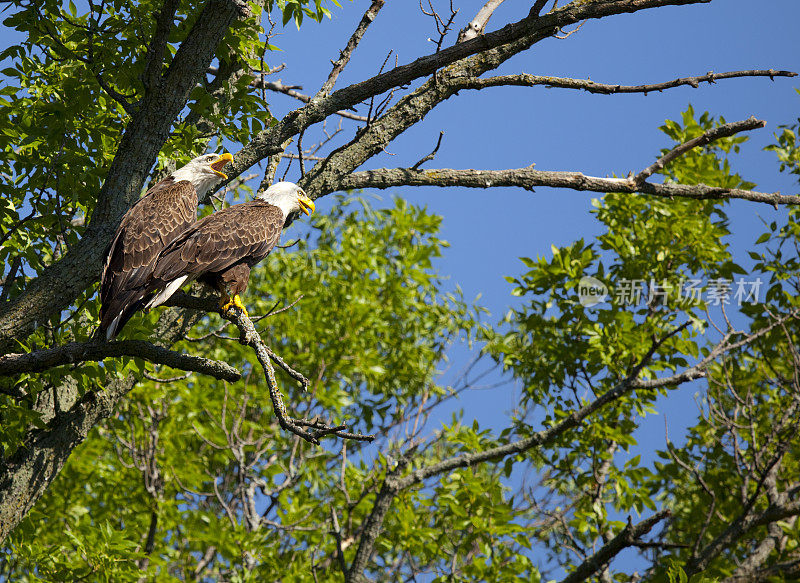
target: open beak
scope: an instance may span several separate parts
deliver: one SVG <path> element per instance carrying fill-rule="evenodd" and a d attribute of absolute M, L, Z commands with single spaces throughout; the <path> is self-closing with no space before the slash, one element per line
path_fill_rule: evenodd
<path fill-rule="evenodd" d="M 232 154 L 226 152 L 218 157 L 215 161 L 210 164 L 210 167 L 216 174 L 224 179 L 228 179 L 227 175 L 222 172 L 222 168 L 229 162 L 233 162 L 233 158 Z"/>
<path fill-rule="evenodd" d="M 314 202 L 304 193 L 301 191 L 298 198 L 300 205 L 301 211 L 307 215 L 309 215 L 314 212 L 315 208 Z"/>

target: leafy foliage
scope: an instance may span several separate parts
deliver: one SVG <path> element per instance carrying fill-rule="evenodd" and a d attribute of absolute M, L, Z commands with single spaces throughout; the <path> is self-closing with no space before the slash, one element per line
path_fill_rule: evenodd
<path fill-rule="evenodd" d="M 272 348 L 315 381 L 305 395 L 284 375 L 281 384 L 295 413 L 351 423 L 354 430 L 383 434 L 377 445 L 315 450 L 282 432 L 275 423 L 262 377 L 225 323 L 215 316 L 205 317 L 178 346 L 185 351 L 228 362 L 246 372 L 245 382 L 229 385 L 200 376 L 172 382 L 173 371 L 153 370 L 105 426 L 98 428 L 76 452 L 49 491 L 14 534 L 2 569 L 14 579 L 52 581 L 81 577 L 92 580 L 259 580 L 279 572 L 290 580 L 335 580 L 340 560 L 349 565 L 382 482 L 412 440 L 416 453 L 408 471 L 505 444 L 555 424 L 624 381 L 638 366 L 641 379 L 655 379 L 687 369 L 710 352 L 715 340 L 708 327 L 720 310 L 711 296 L 678 293 L 688 280 L 719 281 L 743 275 L 728 246 L 730 224 L 725 204 L 610 194 L 596 204 L 595 215 L 605 231 L 595 240 L 553 249 L 552 258 L 522 259 L 528 271 L 510 280 L 521 302 L 496 327 L 482 324 L 482 310 L 447 292 L 434 267 L 447 244 L 436 235 L 442 219 L 399 200 L 379 211 L 362 198 L 339 198 L 328 216 L 316 216 L 296 248 L 274 253 L 253 274 L 247 298 L 252 313 L 268 314 L 280 299 L 293 305 L 260 321 L 262 334 Z M 743 468 L 772 467 L 779 496 L 797 475 L 796 392 L 790 381 L 795 370 L 790 347 L 798 343 L 796 325 L 790 320 L 727 355 L 708 371 L 709 389 L 699 422 L 688 429 L 684 444 L 657 453 L 637 439 L 637 429 L 659 409 L 670 388 L 629 392 L 547 446 L 491 463 L 445 473 L 439 480 L 398 492 L 378 538 L 370 574 L 381 580 L 396 580 L 416 571 L 447 581 L 453 572 L 462 580 L 539 580 L 553 566 L 570 570 L 626 525 L 622 517 L 669 508 L 674 517 L 653 539 L 647 578 L 656 581 L 711 581 L 730 576 L 773 527 L 748 528 L 708 564 L 699 564 L 697 553 L 737 522 L 743 506 L 738 491 L 760 512 L 772 505 L 758 479 L 742 480 Z M 457 394 L 459 387 L 443 385 L 440 370 L 452 342 L 481 338 L 486 350 L 522 387 L 513 426 L 497 435 L 456 415 L 429 440 L 419 440 L 427 414 Z M 772 224 L 753 246 L 751 274 L 763 279 L 769 304 L 744 302 L 737 317 L 755 332 L 796 307 L 797 231 L 794 211 L 784 225 Z M 665 178 L 749 187 L 725 159 L 741 141 L 731 138 L 666 167 Z M 691 111 L 662 129 L 680 142 L 719 123 L 705 113 L 696 121 Z M 579 281 L 589 275 L 608 286 L 608 301 L 593 306 L 579 302 Z M 781 527 L 786 543 L 772 552 L 767 565 L 788 560 L 796 547 L 794 522 Z M 132 321 L 131 336 L 151 330 L 156 314 Z M 614 567 L 615 579 L 628 580 L 624 568 Z M 636 294 L 626 282 L 642 283 Z M 57 514 L 62 528 L 51 528 Z"/>
<path fill-rule="evenodd" d="M 488 350 L 523 386 L 517 430 L 530 433 L 539 421 L 553 425 L 593 399 L 613 389 L 645 361 L 639 377 L 653 379 L 685 369 L 709 353 L 713 345 L 708 325 L 723 304 L 735 303 L 736 286 L 731 284 L 746 273 L 732 258 L 727 241 L 730 231 L 724 203 L 608 194 L 597 206 L 596 217 L 606 229 L 591 245 L 581 240 L 563 248 L 553 248 L 553 258 L 521 259 L 529 271 L 511 281 L 514 294 L 524 298 L 523 307 L 511 310 L 501 325 L 506 331 L 488 331 Z M 590 548 L 624 526 L 617 517 L 628 513 L 645 514 L 665 504 L 677 514 L 666 533 L 666 539 L 679 545 L 698 540 L 700 550 L 732 522 L 746 502 L 729 494 L 741 488 L 743 457 L 756 456 L 749 467 L 762 467 L 766 459 L 781 460 L 777 483 L 786 485 L 796 470 L 793 454 L 775 448 L 797 448 L 796 431 L 769 423 L 776 409 L 794 416 L 796 397 L 784 379 L 791 378 L 796 365 L 786 351 L 796 343 L 796 326 L 785 325 L 723 360 L 710 371 L 707 406 L 698 426 L 690 428 L 686 447 L 658 454 L 672 463 L 646 463 L 649 450 L 634 437 L 646 416 L 656 413 L 664 389 L 634 391 L 592 417 L 592 422 L 565 436 L 555 448 L 538 452 L 545 485 L 562 500 L 551 530 L 537 530 L 538 537 L 551 550 L 554 563 L 564 566 L 581 557 L 580 549 Z M 757 261 L 746 279 L 763 282 L 769 307 L 752 301 L 741 303 L 741 314 L 754 332 L 796 306 L 796 214 L 793 210 L 786 224 L 760 237 L 750 255 Z M 723 184 L 734 189 L 754 187 L 732 172 L 726 155 L 736 152 L 743 138 L 732 138 L 678 159 L 663 171 L 667 179 L 685 183 Z M 705 113 L 696 121 L 691 107 L 680 122 L 668 121 L 661 129 L 677 142 L 684 142 L 719 123 Z M 578 285 L 586 275 L 606 284 L 609 300 L 597 305 L 582 305 Z M 739 541 L 741 562 L 765 533 L 757 531 Z M 724 567 L 710 572 L 717 576 L 730 576 L 736 568 L 731 556 L 716 559 Z M 686 552 L 678 553 L 690 574 L 698 570 L 688 543 Z M 714 514 L 711 526 L 701 531 L 697 521 L 711 505 Z M 707 282 L 702 294 L 686 294 L 689 281 Z M 728 282 L 727 295 L 710 295 L 714 282 Z M 744 488 L 748 496 L 758 497 L 762 485 L 756 480 Z M 755 433 L 739 431 L 742 415 Z M 669 580 L 678 580 L 678 570 L 669 571 Z M 667 565 L 661 556 L 654 564 Z"/>
<path fill-rule="evenodd" d="M 274 420 L 263 377 L 251 369 L 246 349 L 227 336 L 216 316 L 197 326 L 183 348 L 193 353 L 224 360 L 249 372 L 244 383 L 232 385 L 200 377 L 174 383 L 143 382 L 113 419 L 76 452 L 50 492 L 16 532 L 12 547 L 17 555 L 16 573 L 39 571 L 43 580 L 57 580 L 62 572 L 86 577 L 101 572 L 115 582 L 141 577 L 143 539 L 155 515 L 160 545 L 169 538 L 168 548 L 147 557 L 147 571 L 158 580 L 172 580 L 174 570 L 194 562 L 193 555 L 214 546 L 218 553 L 212 573 L 217 577 L 244 576 L 251 562 L 262 565 L 247 577 L 279 567 L 287 573 L 309 574 L 309 560 L 297 561 L 303 549 L 332 543 L 314 524 L 325 523 L 328 505 L 345 508 L 344 496 L 361 496 L 364 483 L 377 477 L 364 460 L 341 475 L 336 451 L 310 450 L 281 431 Z M 295 251 L 275 252 L 251 276 L 248 296 L 251 313 L 267 313 L 279 299 L 302 300 L 290 310 L 270 317 L 262 333 L 273 349 L 315 380 L 308 395 L 288 383 L 289 401 L 297 415 L 333 414 L 339 421 L 359 421 L 355 429 L 387 433 L 408 419 L 403 412 L 448 394 L 437 382 L 437 369 L 450 343 L 474 326 L 475 311 L 456 295 L 440 293 L 441 281 L 432 268 L 446 243 L 436 236 L 441 219 L 397 199 L 393 207 L 375 211 L 366 201 L 341 198 L 331 214 L 314 218 L 313 228 Z M 246 519 L 249 511 L 236 503 L 241 488 L 252 488 L 256 508 L 278 524 L 299 526 L 282 534 L 279 546 L 269 541 L 280 532 Z M 51 529 L 44 519 L 55 508 L 63 508 L 64 529 Z M 349 520 L 363 519 L 364 504 Z M 158 370 L 155 374 L 163 379 L 174 373 Z M 214 333 L 201 343 L 192 338 Z"/>
<path fill-rule="evenodd" d="M 649 581 L 712 581 L 740 574 L 779 577 L 798 556 L 797 512 L 780 514 L 796 498 L 798 387 L 798 211 L 774 223 L 753 243 L 747 271 L 730 251 L 731 226 L 725 202 L 663 199 L 610 193 L 595 204 L 594 215 L 604 231 L 596 240 L 552 248 L 552 257 L 522 258 L 525 272 L 510 278 L 515 304 L 498 325 L 486 325 L 484 311 L 450 291 L 435 266 L 448 244 L 439 238 L 440 218 L 398 199 L 378 210 L 364 199 L 341 197 L 330 214 L 315 217 L 296 248 L 274 253 L 252 274 L 247 301 L 269 346 L 313 380 L 306 394 L 286 375 L 280 382 L 294 415 L 347 423 L 353 430 L 380 434 L 374 446 L 347 443 L 315 449 L 278 428 L 260 371 L 230 326 L 215 316 L 203 317 L 174 348 L 231 364 L 244 372 L 244 381 L 232 384 L 151 366 L 133 358 L 61 367 L 11 380 L 36 402 L 46 400 L 57 383 L 77 397 L 131 375 L 145 378 L 105 424 L 96 428 L 70 458 L 53 485 L 4 545 L 0 578 L 17 581 L 208 581 L 337 580 L 353 559 L 387 480 L 536 436 L 633 380 L 653 381 L 682 372 L 714 353 L 697 423 L 662 451 L 640 442 L 638 431 L 674 396 L 675 384 L 631 389 L 545 444 L 447 471 L 395 493 L 366 572 L 376 580 L 490 581 L 558 577 L 589 561 L 635 518 L 668 508 L 672 516 L 639 542 L 644 575 Z M 27 39 L 0 54 L 6 83 L 0 88 L 0 273 L 12 282 L 2 292 L 11 297 L 83 238 L 123 129 L 146 91 L 145 64 L 161 3 L 20 2 L 4 22 Z M 252 87 L 253 74 L 242 74 L 226 87 L 204 78 L 160 153 L 177 164 L 229 141 L 243 143 L 274 122 L 263 94 Z M 469 377 L 445 382 L 448 349 L 457 341 L 484 346 L 482 365 L 498 364 L 519 389 L 515 413 L 503 431 L 490 431 L 460 412 L 433 428 L 428 416 L 470 386 Z M 254 14 L 231 27 L 217 52 L 219 69 L 242 63 L 249 72 L 263 69 L 276 47 L 260 39 L 260 18 L 276 8 L 284 25 L 331 16 L 323 0 L 271 0 L 249 4 Z M 691 151 L 663 170 L 664 181 L 746 189 L 755 186 L 733 171 L 743 138 L 734 136 Z M 88 339 L 98 320 L 94 289 L 86 289 L 65 313 L 55 315 L 17 348 L 25 351 Z M 5 393 L 0 396 L 0 445 L 5 459 L 19 449 L 28 430 L 53 422 Z M 683 142 L 724 121 L 688 109 L 678 121 L 667 121 L 661 130 L 674 142 Z M 797 126 L 783 126 L 772 147 L 783 171 L 798 174 Z M 167 38 L 165 70 L 196 19 L 201 3 L 179 2 L 176 17 L 181 24 Z M 737 277 L 761 280 L 765 295 L 734 307 Z M 631 581 L 630 564 L 618 559 L 597 569 L 602 580 Z M 125 332 L 133 338 L 151 334 L 162 312 L 136 317 Z M 606 286 L 607 302 L 581 301 L 583 277 Z M 722 355 L 713 352 L 720 335 L 740 345 Z M 230 200 L 246 198 L 248 187 L 236 183 Z M 729 319 L 738 331 L 715 330 L 715 323 Z M 701 295 L 688 293 L 694 280 L 707 283 Z"/>
<path fill-rule="evenodd" d="M 143 76 L 148 47 L 145 41 L 153 36 L 161 3 L 110 1 L 86 6 L 52 1 L 21 3 L 2 24 L 26 36 L 24 41 L 0 53 L 0 62 L 6 61 L 0 92 L 0 173 L 4 178 L 0 186 L 0 273 L 8 273 L 18 249 L 23 250 L 21 265 L 16 268 L 26 274 L 8 294 L 13 298 L 26 279 L 34 276 L 73 246 L 83 234 L 122 133 L 130 118 L 122 101 L 134 109 L 144 94 Z M 253 75 L 242 75 L 233 87 L 223 90 L 207 80 L 195 90 L 187 110 L 162 149 L 160 158 L 180 165 L 206 150 L 211 137 L 217 145 L 226 140 L 245 143 L 274 120 L 261 93 L 247 90 Z M 323 0 L 271 0 L 251 4 L 252 18 L 234 23 L 221 44 L 220 60 L 242 60 L 256 71 L 262 67 L 261 57 L 278 48 L 263 43 L 259 37 L 262 12 L 278 8 L 286 19 L 302 23 L 304 15 L 318 21 L 330 14 Z M 175 17 L 182 22 L 167 39 L 165 70 L 202 7 L 203 2 L 181 2 Z M 107 86 L 119 99 L 111 99 Z"/>

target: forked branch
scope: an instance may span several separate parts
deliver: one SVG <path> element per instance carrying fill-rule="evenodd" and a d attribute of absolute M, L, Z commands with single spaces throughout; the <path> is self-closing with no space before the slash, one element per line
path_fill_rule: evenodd
<path fill-rule="evenodd" d="M 236 325 L 240 332 L 240 343 L 253 349 L 264 371 L 275 413 L 281 427 L 309 442 L 318 445 L 321 438 L 330 435 L 346 439 L 361 441 L 372 441 L 376 436 L 348 432 L 346 425 L 329 425 L 317 420 L 296 419 L 288 416 L 277 382 L 272 364 L 272 359 L 307 390 L 309 383 L 302 374 L 292 369 L 279 357 L 268 348 L 256 330 L 250 318 L 239 310 L 232 309 L 220 314 L 226 319 Z"/>
<path fill-rule="evenodd" d="M 488 22 L 494 12 L 505 0 L 488 0 L 475 16 L 459 34 L 457 41 L 459 43 L 472 39 L 483 33 Z"/>
<path fill-rule="evenodd" d="M 614 557 L 626 548 L 637 545 L 639 538 L 650 532 L 654 526 L 672 514 L 668 509 L 663 510 L 644 520 L 634 525 L 629 517 L 626 525 L 623 530 L 597 551 L 580 564 L 577 568 L 561 581 L 561 583 L 577 583 L 586 580 L 604 566 Z"/>

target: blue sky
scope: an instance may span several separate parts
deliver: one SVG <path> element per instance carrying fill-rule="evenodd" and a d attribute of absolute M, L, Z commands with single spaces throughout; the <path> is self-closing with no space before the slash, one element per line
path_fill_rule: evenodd
<path fill-rule="evenodd" d="M 754 115 L 768 122 L 767 128 L 752 133 L 733 163 L 736 170 L 763 190 L 797 194 L 797 185 L 788 175 L 779 175 L 775 156 L 761 149 L 770 142 L 777 125 L 792 123 L 800 114 L 797 79 L 744 78 L 644 95 L 593 95 L 577 91 L 542 88 L 502 88 L 460 92 L 391 144 L 388 152 L 368 162 L 366 168 L 410 166 L 433 148 L 440 130 L 446 133 L 437 157 L 424 167 L 500 169 L 535 164 L 539 170 L 573 170 L 603 176 L 641 170 L 653 161 L 661 148 L 672 146 L 658 127 L 667 119 L 677 119 L 691 102 L 698 115 L 706 110 L 731 122 Z M 526 73 L 584 78 L 620 84 L 653 83 L 691 75 L 756 68 L 800 70 L 796 23 L 800 21 L 800 4 L 795 0 L 776 0 L 757 9 L 746 0 L 727 0 L 701 5 L 664 8 L 587 22 L 566 40 L 550 39 L 509 60 L 496 73 Z M 542 188 L 533 193 L 511 188 L 473 189 L 400 188 L 380 193 L 385 199 L 395 193 L 444 216 L 443 236 L 452 244 L 437 267 L 471 299 L 481 294 L 480 303 L 491 310 L 493 322 L 517 302 L 503 276 L 520 274 L 524 268 L 518 257 L 551 256 L 551 245 L 566 245 L 581 237 L 590 239 L 601 231 L 589 211 L 597 194 Z M 330 21 L 304 23 L 300 32 L 288 24 L 272 42 L 284 51 L 268 55 L 270 66 L 286 63 L 286 68 L 275 76 L 285 83 L 303 85 L 303 92 L 313 94 L 329 73 L 329 61 L 346 42 L 368 2 L 343 2 Z M 388 2 L 369 30 L 336 87 L 364 79 L 377 71 L 391 48 L 403 64 L 436 48 L 427 39 L 436 34 L 432 21 L 412 2 Z M 737 201 L 728 207 L 732 223 L 731 246 L 746 266 L 746 252 L 762 231 L 761 222 L 783 216 L 786 210 Z M 468 423 L 474 417 L 499 428 L 515 402 L 513 388 L 465 395 L 455 407 L 463 407 Z M 694 412 L 693 394 L 703 387 L 694 384 L 671 396 L 666 408 L 672 439 L 679 442 L 687 404 Z M 490 20 L 489 31 L 525 16 L 530 3 L 506 2 Z M 641 437 L 655 447 L 664 447 L 664 420 L 658 417 Z M 458 29 L 476 13 L 483 1 L 455 2 Z M 276 94 L 269 100 L 276 116 L 297 106 L 290 98 Z M 333 201 L 322 201 L 317 206 L 322 213 Z M 463 351 L 454 351 L 455 361 L 467 358 Z M 287 178 L 297 178 L 295 163 Z"/>
<path fill-rule="evenodd" d="M 595 175 L 622 174 L 648 166 L 662 147 L 670 146 L 667 137 L 657 129 L 667 118 L 677 118 L 690 102 L 698 113 L 706 110 L 732 121 L 755 115 L 769 122 L 766 129 L 753 132 L 736 164 L 740 172 L 765 190 L 791 192 L 792 180 L 778 175 L 774 155 L 762 151 L 778 123 L 791 123 L 800 113 L 800 97 L 791 88 L 800 87 L 798 80 L 756 78 L 727 81 L 694 89 L 683 87 L 658 94 L 605 96 L 567 90 L 536 88 L 500 88 L 462 93 L 439 106 L 427 118 L 390 145 L 390 153 L 371 160 L 366 167 L 409 166 L 431 150 L 441 129 L 446 132 L 437 158 L 425 167 L 484 168 L 493 169 L 535 165 L 541 170 L 576 170 Z M 800 18 L 800 4 L 794 0 L 770 1 L 770 10 L 754 14 L 751 1 L 731 0 L 704 5 L 666 8 L 588 22 L 567 40 L 548 40 L 506 62 L 497 73 L 549 74 L 628 84 L 656 82 L 683 76 L 750 68 L 800 69 L 799 46 L 794 25 Z M 404 188 L 393 191 L 444 216 L 444 235 L 453 245 L 440 268 L 463 287 L 468 298 L 482 292 L 484 302 L 498 315 L 508 303 L 508 288 L 501 276 L 517 273 L 522 268 L 516 257 L 550 254 L 550 244 L 564 244 L 597 234 L 597 226 L 588 213 L 595 194 L 541 188 L 534 194 L 509 188 L 480 191 L 468 189 Z M 271 66 L 286 62 L 287 68 L 275 76 L 312 94 L 328 74 L 329 62 L 351 33 L 366 2 L 343 2 L 331 21 L 304 24 L 299 34 L 290 24 L 273 42 L 285 51 L 272 55 Z M 433 23 L 411 2 L 389 2 L 371 27 L 337 86 L 360 80 L 376 72 L 389 49 L 395 49 L 402 64 L 432 50 Z M 771 217 L 780 211 L 745 203 L 733 205 L 734 231 L 743 244 L 758 231 L 757 216 Z M 527 3 L 506 2 L 490 21 L 490 29 L 524 16 Z M 461 23 L 471 17 L 483 2 L 456 2 Z M 277 114 L 296 106 L 289 98 L 276 95 L 270 101 Z M 477 221 L 488 206 L 498 218 L 490 225 Z"/>
<path fill-rule="evenodd" d="M 388 147 L 392 155 L 382 155 L 368 162 L 366 168 L 410 166 L 433 148 L 440 130 L 446 133 L 436 159 L 425 166 L 494 169 L 520 167 L 534 163 L 539 170 L 573 170 L 601 176 L 639 171 L 653 161 L 661 149 L 673 145 L 658 128 L 667 119 L 677 119 L 690 103 L 698 114 L 707 111 L 733 122 L 753 115 L 768 122 L 767 128 L 753 132 L 732 162 L 735 170 L 767 192 L 798 193 L 797 182 L 779 173 L 775 155 L 763 151 L 779 124 L 792 124 L 800 114 L 799 79 L 746 78 L 644 95 L 593 95 L 576 91 L 540 88 L 497 88 L 475 92 L 466 91 L 444 103 Z M 789 0 L 755 3 L 744 0 L 715 1 L 709 4 L 658 9 L 589 22 L 565 40 L 550 39 L 508 61 L 496 73 L 526 73 L 586 78 L 608 83 L 643 84 L 714 72 L 750 69 L 800 69 L 800 41 L 797 36 L 800 2 Z M 567 245 L 582 237 L 590 240 L 601 231 L 590 212 L 596 194 L 541 188 L 532 194 L 518 189 L 404 188 L 379 193 L 386 198 L 395 193 L 444 217 L 442 236 L 452 244 L 437 267 L 471 299 L 481 294 L 480 303 L 491 310 L 493 323 L 517 302 L 503 277 L 524 272 L 519 257 L 551 256 L 551 245 Z M 273 42 L 285 52 L 269 55 L 271 67 L 286 62 L 287 68 L 275 76 L 287 84 L 300 84 L 312 95 L 328 75 L 331 59 L 346 41 L 368 3 L 361 0 L 333 10 L 333 21 L 304 24 L 300 33 L 288 25 Z M 389 2 L 372 25 L 337 87 L 374 75 L 390 49 L 394 49 L 401 65 L 433 50 L 434 24 L 420 12 L 416 2 Z M 660 415 L 649 417 L 636 435 L 641 447 L 630 455 L 665 447 L 665 417 L 673 443 L 681 444 L 683 429 L 696 418 L 695 396 L 703 390 L 703 383 L 693 383 L 673 392 L 660 402 Z M 507 413 L 516 405 L 515 388 L 511 386 L 468 393 L 430 423 L 448 422 L 452 409 L 463 408 L 465 424 L 474 418 L 497 429 L 507 425 Z M 730 244 L 743 265 L 750 264 L 746 252 L 763 231 L 761 220 L 784 218 L 786 210 L 736 201 L 728 207 L 732 231 Z M 490 21 L 489 31 L 525 16 L 531 3 L 506 2 Z M 476 13 L 483 0 L 456 2 L 458 29 Z M 278 116 L 296 105 L 288 97 L 272 96 L 271 105 Z M 641 567 L 632 550 L 620 558 L 629 569 Z M 467 361 L 466 349 L 456 349 L 452 355 L 456 365 Z M 332 200 L 322 201 L 317 208 L 323 213 Z"/>

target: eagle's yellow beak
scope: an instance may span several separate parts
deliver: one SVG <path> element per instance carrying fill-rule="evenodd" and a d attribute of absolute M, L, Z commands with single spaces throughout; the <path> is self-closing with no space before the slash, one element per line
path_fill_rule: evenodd
<path fill-rule="evenodd" d="M 215 161 L 210 164 L 210 167 L 216 174 L 224 179 L 228 179 L 227 175 L 222 172 L 222 168 L 229 162 L 233 162 L 233 158 L 232 154 L 226 152 L 219 156 Z"/>
<path fill-rule="evenodd" d="M 303 192 L 301 191 L 298 196 L 298 200 L 300 204 L 301 211 L 307 215 L 309 215 L 314 212 L 315 208 L 314 202 Z"/>

